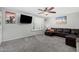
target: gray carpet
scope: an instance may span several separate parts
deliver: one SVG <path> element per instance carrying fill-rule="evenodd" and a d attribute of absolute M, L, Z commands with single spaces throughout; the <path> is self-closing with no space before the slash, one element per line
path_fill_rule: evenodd
<path fill-rule="evenodd" d="M 26 38 L 13 40 L 4 42 L 1 44 L 0 49 L 1 52 L 74 52 L 77 50 L 75 48 L 65 45 L 65 38 L 55 36 L 49 37 L 51 36 L 39 35 L 35 35 L 37 36 L 33 36 Z"/>

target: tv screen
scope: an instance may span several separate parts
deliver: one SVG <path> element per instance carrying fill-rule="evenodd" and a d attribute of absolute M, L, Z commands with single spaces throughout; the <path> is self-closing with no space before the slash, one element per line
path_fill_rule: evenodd
<path fill-rule="evenodd" d="M 21 13 L 20 22 L 21 23 L 28 23 L 28 24 L 32 22 L 32 17 L 31 16 L 23 15 Z"/>

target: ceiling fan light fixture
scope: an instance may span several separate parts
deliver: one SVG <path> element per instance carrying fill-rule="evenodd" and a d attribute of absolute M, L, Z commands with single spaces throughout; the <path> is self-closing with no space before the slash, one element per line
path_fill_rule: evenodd
<path fill-rule="evenodd" d="M 50 14 L 48 12 L 44 12 L 44 14 Z"/>

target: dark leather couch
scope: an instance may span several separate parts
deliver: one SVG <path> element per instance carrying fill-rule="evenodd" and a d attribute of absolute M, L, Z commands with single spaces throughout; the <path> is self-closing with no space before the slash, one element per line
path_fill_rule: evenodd
<path fill-rule="evenodd" d="M 63 28 L 50 28 L 54 30 L 54 32 L 48 32 L 48 28 L 45 32 L 45 35 L 52 36 L 56 35 L 55 36 L 65 37 L 69 35 L 75 35 L 79 37 L 79 29 L 75 29 Z"/>
<path fill-rule="evenodd" d="M 65 44 L 71 46 L 71 47 L 75 47 L 76 49 L 76 38 L 79 37 L 79 29 L 75 29 L 63 28 L 52 28 L 50 29 L 54 31 L 48 31 L 48 28 L 45 32 L 45 35 L 52 36 L 58 36 L 66 38 L 65 39 Z"/>

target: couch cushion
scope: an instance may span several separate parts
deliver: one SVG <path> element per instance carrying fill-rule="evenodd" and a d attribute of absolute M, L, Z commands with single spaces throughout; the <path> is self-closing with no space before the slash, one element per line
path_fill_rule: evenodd
<path fill-rule="evenodd" d="M 69 35 L 71 31 L 70 30 L 70 29 L 63 29 L 63 33 L 68 33 Z"/>
<path fill-rule="evenodd" d="M 62 33 L 63 31 L 63 29 L 59 28 L 55 30 L 59 33 Z"/>
<path fill-rule="evenodd" d="M 72 38 L 76 38 L 78 36 L 71 34 L 64 36 L 67 38 L 68 37 Z"/>
<path fill-rule="evenodd" d="M 72 29 L 71 32 L 71 34 L 79 35 L 79 29 Z"/>

